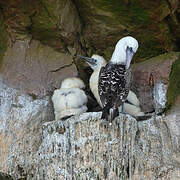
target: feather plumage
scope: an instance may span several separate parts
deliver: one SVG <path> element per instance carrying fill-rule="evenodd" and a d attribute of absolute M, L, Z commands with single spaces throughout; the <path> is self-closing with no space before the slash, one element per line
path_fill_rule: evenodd
<path fill-rule="evenodd" d="M 119 113 L 118 112 L 118 108 L 126 99 L 128 95 L 130 88 L 130 86 L 131 72 L 129 68 L 127 72 L 125 66 L 126 65 L 116 64 L 108 64 L 104 67 L 102 67 L 99 76 L 99 84 L 98 89 L 103 108 L 103 111 L 102 118 L 106 118 L 108 121 L 112 121 Z M 107 115 L 108 113 L 108 117 Z"/>
<path fill-rule="evenodd" d="M 132 58 L 138 47 L 138 43 L 137 40 L 132 37 L 128 36 L 121 39 L 117 43 L 111 59 L 109 63 L 104 67 L 101 68 L 99 75 L 98 90 L 103 109 L 102 116 L 103 120 L 104 118 L 110 122 L 117 116 L 118 116 L 118 108 L 123 102 L 123 106 L 128 95 L 130 88 L 131 76 L 131 72 L 130 65 Z"/>
<path fill-rule="evenodd" d="M 70 78 L 68 78 L 62 81 L 61 88 L 55 90 L 52 97 L 52 101 L 54 106 L 55 119 L 57 120 L 62 119 L 65 117 L 69 116 L 83 113 L 87 111 L 87 105 L 86 107 L 87 101 L 87 97 L 85 93 L 81 88 L 85 87 L 84 83 L 81 79 L 74 77 Z"/>

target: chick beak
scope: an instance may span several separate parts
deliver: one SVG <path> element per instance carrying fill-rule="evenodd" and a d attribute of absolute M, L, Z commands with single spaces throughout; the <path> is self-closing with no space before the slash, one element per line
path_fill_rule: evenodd
<path fill-rule="evenodd" d="M 91 67 L 93 66 L 97 66 L 96 65 L 97 60 L 93 58 L 89 58 L 81 55 L 77 55 L 86 61 Z"/>

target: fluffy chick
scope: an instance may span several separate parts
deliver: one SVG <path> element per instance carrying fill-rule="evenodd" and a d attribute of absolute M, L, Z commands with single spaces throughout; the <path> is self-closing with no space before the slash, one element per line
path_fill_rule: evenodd
<path fill-rule="evenodd" d="M 87 101 L 87 97 L 84 91 L 82 90 L 85 86 L 84 82 L 80 79 L 75 77 L 71 77 L 64 80 L 62 82 L 60 89 L 56 89 L 53 94 L 52 99 L 52 100 L 54 107 L 55 119 L 57 120 L 74 115 L 79 114 L 81 114 L 87 111 L 87 105 L 86 107 Z"/>

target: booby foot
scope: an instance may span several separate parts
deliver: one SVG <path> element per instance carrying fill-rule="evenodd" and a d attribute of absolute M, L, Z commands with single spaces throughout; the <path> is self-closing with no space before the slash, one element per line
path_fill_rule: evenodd
<path fill-rule="evenodd" d="M 124 103 L 123 101 L 122 105 L 121 114 L 127 115 L 126 114 L 128 113 L 125 112 Z"/>
<path fill-rule="evenodd" d="M 122 112 L 119 113 L 126 115 L 128 114 L 128 113 L 120 111 Z"/>

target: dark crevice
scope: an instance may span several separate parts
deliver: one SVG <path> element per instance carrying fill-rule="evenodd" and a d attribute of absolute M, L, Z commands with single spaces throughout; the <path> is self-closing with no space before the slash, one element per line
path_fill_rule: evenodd
<path fill-rule="evenodd" d="M 81 29 L 81 33 L 77 33 L 77 37 L 78 35 L 77 39 L 78 43 L 85 54 L 87 52 L 87 48 L 83 46 L 80 40 L 82 35 L 84 32 L 86 24 L 84 20 L 81 15 L 77 2 L 75 0 L 71 0 L 71 1 L 75 8 L 77 12 L 78 16 L 80 20 L 81 26 L 82 26 Z"/>
<path fill-rule="evenodd" d="M 43 0 L 41 0 L 42 6 L 47 13 L 50 18 L 52 19 L 52 18 L 49 12 L 47 7 L 46 6 L 43 2 Z"/>
<path fill-rule="evenodd" d="M 79 8 L 79 6 L 76 1 L 77 0 L 71 0 L 71 1 L 75 7 L 80 20 L 81 25 L 82 25 L 81 29 L 81 33 L 79 33 L 77 34 L 78 38 L 77 39 L 80 46 L 84 53 L 87 55 L 88 48 L 87 48 L 84 46 L 83 45 L 80 40 L 82 35 L 84 34 L 85 29 L 86 25 L 85 21 L 81 15 Z"/>
<path fill-rule="evenodd" d="M 82 29 L 83 31 L 86 24 L 83 18 L 82 17 L 77 4 L 75 0 L 71 0 L 72 3 L 75 7 L 80 20 L 82 27 Z"/>
<path fill-rule="evenodd" d="M 172 12 L 171 4 L 170 4 L 169 0 L 166 0 L 167 3 L 171 12 Z"/>
<path fill-rule="evenodd" d="M 29 16 L 30 22 L 30 26 L 26 28 L 29 33 L 32 34 L 31 31 L 32 33 L 33 23 L 33 17 L 36 16 L 37 11 L 36 11 Z"/>
<path fill-rule="evenodd" d="M 177 8 L 173 13 L 173 10 L 170 2 L 168 1 L 170 0 L 166 0 L 166 1 L 168 5 L 170 10 L 170 14 L 166 17 L 164 19 L 168 25 L 170 31 L 173 36 L 172 40 L 176 46 L 177 50 L 176 48 L 175 51 L 179 51 L 180 47 L 179 31 L 178 28 L 179 30 L 179 24 L 178 15 Z"/>
<path fill-rule="evenodd" d="M 57 72 L 61 70 L 62 69 L 69 67 L 74 64 L 73 61 L 72 63 L 62 66 L 57 69 L 49 71 L 49 72 L 53 73 L 51 72 Z"/>
<path fill-rule="evenodd" d="M 68 50 L 67 45 L 65 41 L 62 36 L 60 36 L 60 40 L 63 45 L 64 51 L 69 55 L 71 55 L 70 51 Z"/>
<path fill-rule="evenodd" d="M 5 173 L 0 172 L 0 180 L 13 180 L 13 177 Z"/>

